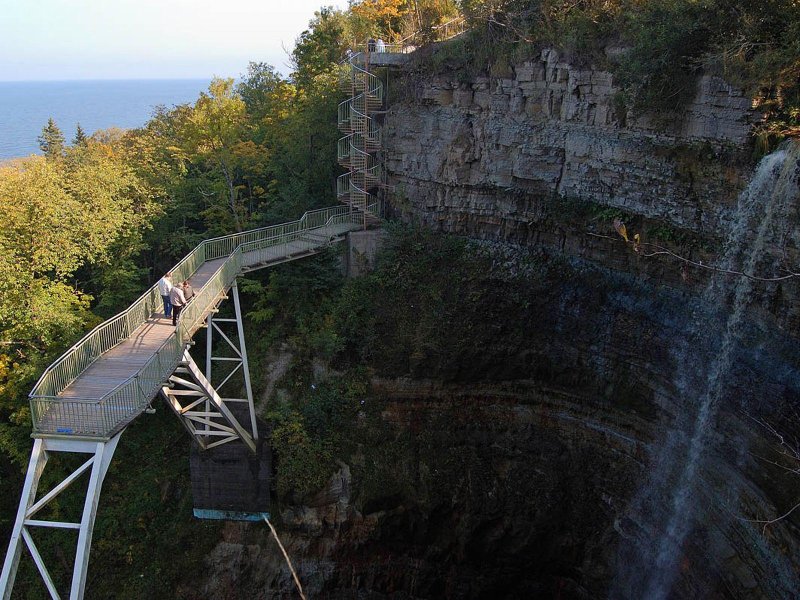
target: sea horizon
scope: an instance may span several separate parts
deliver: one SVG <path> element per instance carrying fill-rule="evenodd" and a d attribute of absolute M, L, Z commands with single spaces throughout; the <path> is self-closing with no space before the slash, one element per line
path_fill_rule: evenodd
<path fill-rule="evenodd" d="M 209 81 L 217 75 L 210 77 L 145 77 L 103 78 L 99 77 L 85 78 L 59 79 L 0 79 L 0 84 L 9 83 L 60 83 L 83 82 L 108 82 L 131 81 Z"/>
<path fill-rule="evenodd" d="M 36 80 L 0 81 L 0 162 L 41 153 L 36 140 L 49 118 L 53 118 L 68 143 L 74 138 L 78 122 L 88 136 L 101 129 L 114 128 L 130 129 L 143 126 L 152 116 L 157 106 L 171 107 L 196 100 L 200 92 L 206 90 L 212 78 L 155 78 Z"/>

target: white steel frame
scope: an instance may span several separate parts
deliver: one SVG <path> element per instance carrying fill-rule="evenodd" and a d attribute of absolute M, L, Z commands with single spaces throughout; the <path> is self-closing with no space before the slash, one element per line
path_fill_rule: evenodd
<path fill-rule="evenodd" d="M 306 212 L 300 220 L 204 241 L 172 270 L 178 280 L 186 278 L 208 261 L 225 258 L 225 262 L 198 293 L 198 298 L 185 310 L 177 331 L 135 375 L 103 395 L 95 404 L 101 413 L 105 406 L 116 410 L 122 403 L 132 409 L 124 421 L 112 421 L 98 439 L 94 430 L 69 434 L 59 431 L 57 418 L 45 424 L 44 417 L 58 411 L 59 406 L 72 406 L 77 402 L 61 396 L 65 388 L 102 354 L 127 337 L 161 307 L 156 285 L 147 291 L 131 307 L 95 328 L 45 371 L 30 394 L 35 440 L 14 527 L 0 577 L 0 599 L 10 599 L 23 545 L 28 548 L 52 598 L 60 599 L 54 583 L 30 534 L 32 526 L 78 530 L 77 548 L 69 599 L 83 599 L 92 534 L 102 483 L 125 426 L 148 407 L 158 386 L 170 405 L 201 447 L 208 448 L 240 438 L 254 453 L 258 435 L 236 278 L 237 274 L 304 256 L 317 251 L 353 227 L 358 214 L 341 206 Z M 212 362 L 226 357 L 212 356 L 212 337 L 215 329 L 236 353 L 234 369 L 217 387 L 225 386 L 234 371 L 242 369 L 247 399 L 221 398 L 209 381 Z M 37 513 L 88 470 L 90 476 L 80 523 L 48 521 L 33 518 Z M 214 307 L 205 322 L 208 329 L 208 358 L 205 377 L 186 350 L 208 310 L 225 298 L 226 286 L 231 286 L 235 305 L 236 319 L 213 319 Z M 52 452 L 82 453 L 93 455 L 59 484 L 37 501 L 36 496 L 42 473 Z M 240 425 L 224 402 L 246 402 L 249 408 L 252 435 Z M 238 345 L 233 343 L 217 323 L 237 323 Z M 363 208 L 379 215 L 381 204 L 377 202 Z M 163 379 L 181 358 L 177 369 L 162 387 Z M 196 398 L 184 407 L 183 398 Z"/>
<path fill-rule="evenodd" d="M 122 433 L 121 431 L 109 440 L 102 442 L 48 438 L 35 439 L 20 503 L 0 579 L 0 588 L 3 600 L 10 599 L 24 543 L 29 551 L 52 599 L 60 600 L 60 596 L 30 533 L 31 527 L 73 529 L 78 531 L 77 546 L 69 598 L 73 600 L 81 600 L 84 594 L 91 541 L 101 488 L 110 463 Z M 79 523 L 42 520 L 34 518 L 39 512 L 80 477 L 85 471 L 90 471 L 88 486 L 81 519 Z M 38 486 L 50 454 L 56 452 L 90 454 L 90 458 L 37 501 Z"/>
<path fill-rule="evenodd" d="M 242 371 L 245 387 L 246 398 L 222 397 L 223 402 L 248 403 L 250 418 L 250 430 L 254 440 L 258 440 L 258 433 L 255 410 L 246 349 L 243 322 L 237 284 L 235 280 L 230 290 L 233 296 L 235 311 L 235 318 L 223 318 L 215 317 L 213 312 L 208 315 L 206 323 L 206 361 L 205 376 L 208 381 L 212 382 L 212 367 L 215 362 L 231 363 L 232 368 L 222 380 L 214 385 L 218 394 L 221 389 L 238 371 Z M 235 356 L 215 356 L 213 352 L 213 340 L 215 332 L 224 340 L 229 348 L 233 350 Z M 235 322 L 239 344 L 231 340 L 230 335 L 225 333 L 219 324 L 230 324 Z M 205 408 L 210 409 L 208 401 Z"/>
<path fill-rule="evenodd" d="M 170 377 L 167 385 L 163 386 L 161 392 L 166 401 L 201 448 L 206 450 L 233 441 L 241 439 L 252 452 L 256 452 L 256 445 L 250 434 L 244 429 L 194 361 L 186 349 L 182 361 L 177 370 Z"/>

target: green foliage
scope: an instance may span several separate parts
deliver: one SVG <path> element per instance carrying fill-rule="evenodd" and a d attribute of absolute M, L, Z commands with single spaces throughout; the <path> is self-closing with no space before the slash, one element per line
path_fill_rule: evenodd
<path fill-rule="evenodd" d="M 63 133 L 57 125 L 52 117 L 50 117 L 47 124 L 43 127 L 41 135 L 37 139 L 40 149 L 48 159 L 57 159 L 62 157 L 65 145 L 65 139 Z"/>
<path fill-rule="evenodd" d="M 400 227 L 395 229 L 375 272 L 347 282 L 334 309 L 334 315 L 343 344 L 339 359 L 370 365 L 383 375 L 452 378 L 471 378 L 463 365 L 480 364 L 482 351 L 477 340 L 496 338 L 492 323 L 501 321 L 496 315 L 528 306 L 547 269 L 532 254 L 521 261 L 499 257 L 460 238 L 438 235 L 424 230 Z M 513 345 L 521 330 L 507 332 L 506 342 Z"/>
<path fill-rule="evenodd" d="M 707 3 L 684 0 L 672 0 L 667 2 L 645 2 L 634 11 L 625 11 L 621 24 L 625 41 L 631 48 L 623 54 L 615 71 L 616 79 L 627 92 L 629 103 L 638 111 L 657 109 L 674 109 L 684 105 L 695 93 L 696 75 L 714 27 L 714 14 L 710 12 Z"/>
<path fill-rule="evenodd" d="M 76 128 L 76 133 L 72 143 L 75 146 L 82 145 L 86 143 L 88 138 L 80 124 L 81 123 L 77 123 Z"/>
<path fill-rule="evenodd" d="M 353 436 L 367 391 L 367 372 L 362 368 L 355 368 L 341 375 L 311 384 L 303 378 L 302 386 L 290 401 L 283 402 L 267 415 L 273 424 L 271 444 L 277 455 L 278 471 L 277 490 L 281 498 L 293 493 L 299 498 L 320 490 L 335 468 L 334 457 L 346 455 L 355 450 L 358 443 Z"/>
<path fill-rule="evenodd" d="M 285 117 L 294 96 L 294 89 L 272 66 L 265 63 L 259 63 L 251 62 L 248 67 L 248 71 L 236 87 L 237 92 L 244 102 L 247 112 L 248 120 L 251 124 L 257 124 L 266 120 L 272 122 Z M 258 140 L 262 143 L 267 140 Z"/>
<path fill-rule="evenodd" d="M 332 455 L 330 450 L 322 440 L 312 438 L 306 430 L 303 417 L 298 412 L 285 408 L 283 411 L 270 413 L 268 417 L 275 423 L 270 438 L 271 446 L 278 456 L 279 472 L 276 487 L 281 497 L 293 492 L 301 497 L 318 490 L 323 486 L 331 471 Z"/>
<path fill-rule="evenodd" d="M 74 287 L 75 278 L 82 275 L 103 278 L 111 264 L 118 266 L 141 248 L 141 236 L 155 212 L 142 183 L 126 167 L 114 148 L 103 143 L 90 142 L 69 150 L 62 160 L 31 158 L 17 166 L 0 169 L 0 210 L 4 216 L 0 228 L 0 362 L 7 366 L 0 374 L 0 409 L 5 415 L 17 411 L 22 398 L 42 367 L 97 319 L 88 309 L 91 296 Z M 114 284 L 124 286 L 141 285 L 135 270 L 131 273 L 116 272 Z"/>
<path fill-rule="evenodd" d="M 202 167 L 205 181 L 210 191 L 206 197 L 213 200 L 202 213 L 208 224 L 214 224 L 222 231 L 236 230 L 241 231 L 247 225 L 248 211 L 241 192 L 249 190 L 247 184 L 259 171 L 262 150 L 251 140 L 245 139 L 246 115 L 246 104 L 235 91 L 233 79 L 214 79 L 210 84 L 208 93 L 202 93 L 192 108 L 176 109 L 171 116 L 173 120 L 174 144 L 168 148 L 181 171 L 189 172 L 192 167 Z"/>
<path fill-rule="evenodd" d="M 589 223 L 594 223 L 604 225 L 610 225 L 616 218 L 626 222 L 630 221 L 630 215 L 618 208 L 580 198 L 568 196 L 555 196 L 547 200 L 545 218 L 550 222 L 565 225 L 577 223 L 581 227 Z"/>
<path fill-rule="evenodd" d="M 320 353 L 329 357 L 338 350 L 340 344 L 330 318 L 325 314 L 343 281 L 337 263 L 337 249 L 332 250 L 299 262 L 293 262 L 278 266 L 266 272 L 266 282 L 259 279 L 245 279 L 240 282 L 241 291 L 253 297 L 251 310 L 247 316 L 262 329 L 263 333 L 258 343 L 265 348 L 272 346 L 279 340 L 288 340 L 292 342 L 292 349 L 302 359 Z"/>
<path fill-rule="evenodd" d="M 346 13 L 327 7 L 323 7 L 316 13 L 307 30 L 303 31 L 297 40 L 292 54 L 295 70 L 293 77 L 298 86 L 302 88 L 310 88 L 318 76 L 333 72 L 346 57 L 346 52 L 353 39 L 353 33 L 351 21 Z"/>
<path fill-rule="evenodd" d="M 705 252 L 718 252 L 721 246 L 721 242 L 717 237 L 708 235 L 703 237 L 692 231 L 666 225 L 662 225 L 649 228 L 645 231 L 644 239 L 650 241 L 666 244 L 673 249 L 677 248 L 686 251 L 690 251 L 697 250 Z"/>

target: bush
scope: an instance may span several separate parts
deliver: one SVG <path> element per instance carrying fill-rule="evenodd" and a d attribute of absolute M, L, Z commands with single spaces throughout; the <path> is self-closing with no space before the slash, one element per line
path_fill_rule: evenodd
<path fill-rule="evenodd" d="M 276 453 L 279 468 L 276 486 L 278 494 L 282 496 L 293 493 L 303 496 L 321 489 L 330 474 L 333 456 L 322 440 L 312 438 L 307 431 L 302 415 L 293 410 L 285 410 L 281 413 L 269 415 L 277 422 L 270 436 L 271 446 Z"/>

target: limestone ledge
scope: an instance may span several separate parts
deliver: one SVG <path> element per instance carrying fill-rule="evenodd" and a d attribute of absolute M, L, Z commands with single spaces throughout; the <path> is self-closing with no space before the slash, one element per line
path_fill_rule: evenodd
<path fill-rule="evenodd" d="M 557 196 L 583 199 L 701 233 L 725 226 L 731 206 L 752 170 L 747 136 L 760 115 L 751 109 L 750 99 L 718 77 L 702 76 L 693 102 L 673 115 L 635 115 L 620 110 L 619 91 L 610 72 L 570 64 L 551 49 L 545 49 L 538 60 L 515 65 L 509 78 L 478 77 L 466 82 L 451 74 L 432 77 L 418 84 L 413 98 L 392 102 L 385 121 L 386 159 L 389 181 L 400 201 L 409 200 L 415 213 L 425 212 L 445 188 L 452 201 L 475 199 L 475 189 L 490 202 L 485 208 L 501 219 L 507 216 L 501 201 L 495 205 L 492 200 L 511 193 L 529 198 L 545 199 Z"/>

